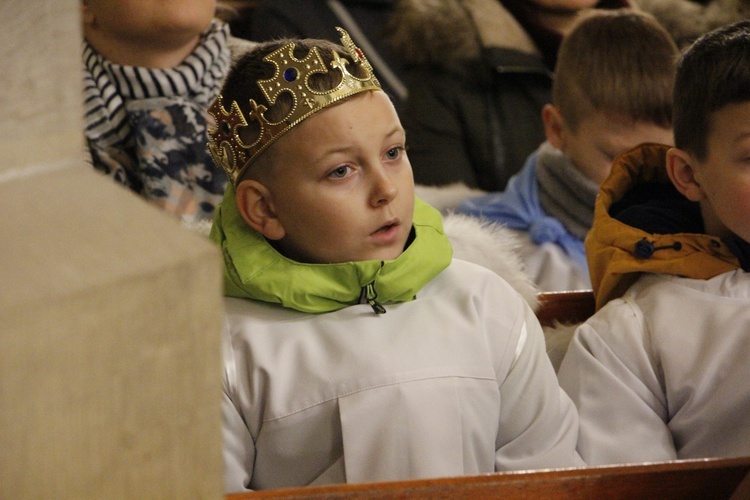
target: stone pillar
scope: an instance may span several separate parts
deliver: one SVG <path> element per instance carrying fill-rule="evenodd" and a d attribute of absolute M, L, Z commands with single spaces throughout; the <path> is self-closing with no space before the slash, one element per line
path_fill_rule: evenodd
<path fill-rule="evenodd" d="M 223 491 L 220 422 L 220 336 L 222 307 L 219 251 L 208 241 L 95 171 L 83 161 L 80 43 L 80 0 L 3 0 L 0 4 L 0 60 L 2 67 L 0 110 L 0 498 L 154 498 L 221 497 Z"/>

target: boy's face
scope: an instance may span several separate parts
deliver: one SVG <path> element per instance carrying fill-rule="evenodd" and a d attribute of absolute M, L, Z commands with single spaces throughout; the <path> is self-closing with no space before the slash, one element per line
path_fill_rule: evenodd
<path fill-rule="evenodd" d="M 673 134 L 671 128 L 665 128 L 649 122 L 636 122 L 597 112 L 581 120 L 577 129 L 573 132 L 564 122 L 560 126 L 558 142 L 550 141 L 566 155 L 581 172 L 597 184 L 601 184 L 609 174 L 614 158 L 619 155 L 645 142 L 659 143 L 667 145 L 673 145 Z"/>
<path fill-rule="evenodd" d="M 376 259 L 381 260 L 395 259 L 402 253 L 411 230 L 414 207 L 414 185 L 411 167 L 405 152 L 405 134 L 395 110 L 386 94 L 380 91 L 362 93 L 321 111 L 309 118 L 280 138 L 269 150 L 273 164 L 262 182 L 269 191 L 269 205 L 284 234 L 277 242 L 279 250 L 288 257 L 301 262 L 320 263 L 335 263 Z"/>
<path fill-rule="evenodd" d="M 693 160 L 693 173 L 699 192 L 697 199 L 701 205 L 707 232 L 720 237 L 732 233 L 750 243 L 750 102 L 728 105 L 713 113 L 707 143 L 707 157 L 701 161 Z"/>

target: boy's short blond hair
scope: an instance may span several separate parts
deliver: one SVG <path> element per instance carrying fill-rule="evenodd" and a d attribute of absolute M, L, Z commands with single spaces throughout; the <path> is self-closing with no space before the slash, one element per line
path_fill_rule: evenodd
<path fill-rule="evenodd" d="M 553 86 L 553 103 L 557 106 L 569 127 L 575 130 L 582 120 L 593 113 L 598 112 L 631 119 L 635 122 L 649 122 L 665 128 L 672 127 L 672 90 L 674 79 L 674 66 L 679 53 L 677 46 L 666 30 L 651 15 L 635 10 L 621 9 L 610 11 L 598 10 L 582 19 L 564 39 L 559 51 Z"/>

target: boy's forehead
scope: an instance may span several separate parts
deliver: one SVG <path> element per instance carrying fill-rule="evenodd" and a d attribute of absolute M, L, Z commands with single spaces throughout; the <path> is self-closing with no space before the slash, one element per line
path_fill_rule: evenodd
<path fill-rule="evenodd" d="M 400 121 L 391 101 L 383 91 L 370 91 L 360 93 L 342 100 L 308 117 L 295 128 L 303 130 L 305 134 L 321 140 L 330 140 L 334 142 L 352 134 L 362 139 L 375 138 L 386 129 L 390 130 L 395 125 L 400 125 Z M 359 134 L 365 129 L 371 130 L 370 134 Z"/>
<path fill-rule="evenodd" d="M 305 164 L 312 167 L 327 157 L 331 157 L 337 154 L 361 154 L 365 151 L 379 151 L 387 141 L 397 139 L 403 142 L 403 129 L 394 107 L 387 95 L 381 91 L 371 91 L 352 96 L 309 117 L 282 137 L 267 151 L 274 164 L 278 165 L 291 159 L 299 160 L 300 155 L 304 155 Z"/>
<path fill-rule="evenodd" d="M 714 143 L 718 146 L 734 144 L 750 140 L 750 100 L 732 103 L 728 104 L 708 113 L 707 143 Z"/>
<path fill-rule="evenodd" d="M 604 111 L 593 110 L 581 118 L 578 128 L 584 133 L 593 134 L 602 137 L 610 137 L 613 141 L 619 138 L 627 137 L 631 131 L 640 126 L 655 126 L 657 125 L 649 121 L 639 120 L 624 114 L 617 114 Z"/>

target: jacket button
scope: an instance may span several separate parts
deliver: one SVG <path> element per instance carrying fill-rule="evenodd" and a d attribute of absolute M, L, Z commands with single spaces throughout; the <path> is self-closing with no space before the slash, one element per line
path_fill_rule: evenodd
<path fill-rule="evenodd" d="M 651 258 L 654 252 L 654 244 L 644 239 L 642 239 L 636 243 L 633 252 L 634 256 L 640 259 L 647 259 Z"/>

